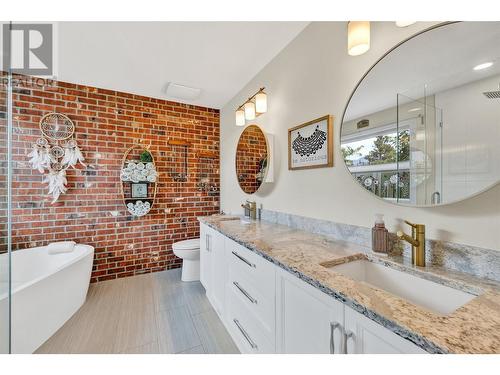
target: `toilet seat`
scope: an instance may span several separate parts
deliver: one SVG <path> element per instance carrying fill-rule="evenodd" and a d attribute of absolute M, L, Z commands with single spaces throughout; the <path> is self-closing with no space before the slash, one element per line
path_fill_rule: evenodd
<path fill-rule="evenodd" d="M 200 249 L 200 240 L 201 239 L 197 238 L 196 239 L 182 240 L 184 241 L 175 242 L 172 246 L 173 250 L 196 250 Z"/>

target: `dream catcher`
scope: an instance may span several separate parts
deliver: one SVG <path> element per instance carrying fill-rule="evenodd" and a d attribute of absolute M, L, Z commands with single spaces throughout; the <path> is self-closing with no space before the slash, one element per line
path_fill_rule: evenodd
<path fill-rule="evenodd" d="M 70 167 L 74 168 L 79 163 L 84 166 L 84 158 L 78 146 L 76 141 L 73 137 L 75 129 L 73 122 L 65 115 L 57 113 L 50 113 L 43 116 L 40 121 L 39 125 L 42 135 L 32 146 L 32 150 L 29 154 L 31 167 L 43 174 L 47 171 L 48 173 L 44 179 L 44 183 L 48 183 L 49 193 L 52 197 L 52 203 L 56 202 L 60 195 L 66 193 L 67 187 L 66 170 Z"/>

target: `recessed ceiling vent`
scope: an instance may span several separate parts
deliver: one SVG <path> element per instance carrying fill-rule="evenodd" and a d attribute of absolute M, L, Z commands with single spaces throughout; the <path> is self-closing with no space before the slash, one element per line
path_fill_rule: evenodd
<path fill-rule="evenodd" d="M 499 90 L 493 91 L 483 92 L 483 93 L 487 98 L 492 99 L 500 99 L 500 83 L 498 89 Z"/>
<path fill-rule="evenodd" d="M 170 82 L 167 85 L 165 92 L 167 96 L 185 100 L 193 100 L 199 98 L 202 90 L 198 88 L 194 88 Z"/>

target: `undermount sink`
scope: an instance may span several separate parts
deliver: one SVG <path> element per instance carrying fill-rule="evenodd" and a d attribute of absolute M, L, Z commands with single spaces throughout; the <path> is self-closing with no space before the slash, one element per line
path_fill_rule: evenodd
<path fill-rule="evenodd" d="M 331 270 L 337 272 L 354 280 L 364 282 L 383 290 L 440 315 L 448 315 L 475 298 L 477 296 L 444 285 L 393 269 L 384 265 L 372 262 L 368 260 L 358 260 L 330 267 L 324 266 Z"/>

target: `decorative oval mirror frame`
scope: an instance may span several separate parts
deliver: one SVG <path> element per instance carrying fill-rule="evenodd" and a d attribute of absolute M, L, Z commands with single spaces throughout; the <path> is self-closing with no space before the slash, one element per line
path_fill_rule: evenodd
<path fill-rule="evenodd" d="M 431 32 L 438 29 L 452 25 L 464 23 L 460 21 L 454 21 L 452 22 L 445 22 L 437 24 L 414 34 L 397 44 L 382 55 L 362 76 L 354 88 L 349 97 L 343 112 L 340 129 L 339 146 L 342 144 L 342 131 L 346 118 L 346 114 L 353 98 L 365 79 L 373 70 L 381 62 L 389 55 L 404 44 L 418 37 L 423 34 Z M 379 196 L 363 187 L 350 170 L 342 154 L 341 156 L 344 166 L 353 179 L 354 182 L 364 191 L 382 201 L 400 206 L 407 207 L 427 208 L 432 207 L 439 207 L 448 205 L 463 201 L 467 199 L 472 198 L 485 192 L 500 184 L 499 180 L 486 187 L 461 198 L 436 204 L 414 204 L 385 199 L 383 197 Z"/>
<path fill-rule="evenodd" d="M 154 205 L 156 198 L 159 174 L 157 170 L 153 153 L 150 149 L 150 145 L 143 145 L 138 143 L 128 148 L 124 154 L 121 165 L 120 178 L 120 183 L 122 199 L 125 207 L 130 214 L 137 217 L 141 217 L 146 215 L 150 212 Z M 138 151 L 146 152 L 150 155 L 152 161 L 146 161 L 127 159 L 130 154 L 136 150 Z M 143 186 L 138 186 L 146 184 L 146 197 L 142 197 L 143 191 L 140 197 L 132 197 L 134 184 L 143 190 Z M 136 168 L 139 170 L 149 171 L 142 173 L 130 179 L 128 175 L 124 180 L 124 172 L 133 173 Z M 125 184 L 129 184 L 130 194 L 128 198 L 125 193 Z M 133 164 L 135 168 L 128 168 Z M 143 168 L 138 168 L 141 163 Z M 137 189 L 139 193 L 141 189 Z M 133 205 L 129 207 L 130 203 Z"/>
<path fill-rule="evenodd" d="M 269 142 L 265 133 L 258 125 L 253 124 L 244 128 L 238 139 L 238 142 L 236 147 L 235 156 L 235 170 L 236 178 L 238 182 L 239 186 L 244 193 L 251 195 L 259 192 L 263 187 L 265 181 L 266 181 L 269 171 L 270 151 Z M 250 192 L 245 190 L 242 185 L 238 170 L 238 151 L 242 138 L 246 132 L 252 129 L 257 129 L 262 135 L 266 144 L 266 166 L 260 169 L 263 169 L 259 186 L 255 190 Z"/>

